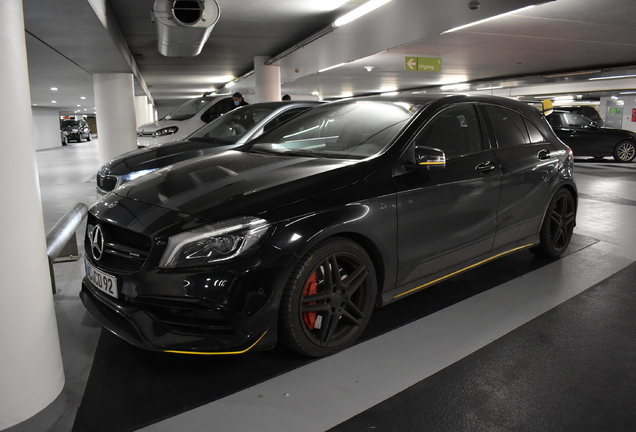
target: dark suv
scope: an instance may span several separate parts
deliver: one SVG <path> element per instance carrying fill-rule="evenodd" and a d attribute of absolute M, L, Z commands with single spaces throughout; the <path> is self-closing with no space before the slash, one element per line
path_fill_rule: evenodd
<path fill-rule="evenodd" d="M 85 120 L 63 120 L 60 127 L 61 131 L 61 137 L 62 145 L 67 145 L 71 141 L 75 141 L 80 142 L 84 140 L 89 141 L 92 139 L 91 130 L 88 124 Z"/>
<path fill-rule="evenodd" d="M 636 155 L 636 133 L 625 130 L 599 127 L 596 123 L 583 115 L 566 111 L 553 111 L 547 118 L 557 136 L 571 148 L 575 156 L 590 156 L 601 159 L 606 156 L 612 156 L 617 162 L 631 162 Z"/>

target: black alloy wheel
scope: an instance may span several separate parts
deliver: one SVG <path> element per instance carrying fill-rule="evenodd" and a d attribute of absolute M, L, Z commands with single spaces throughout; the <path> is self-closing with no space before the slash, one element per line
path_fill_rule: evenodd
<path fill-rule="evenodd" d="M 625 140 L 619 143 L 615 148 L 613 154 L 614 159 L 619 162 L 631 162 L 636 155 L 636 148 L 633 142 Z"/>
<path fill-rule="evenodd" d="M 299 262 L 289 280 L 282 296 L 279 318 L 279 340 L 290 348 L 307 356 L 314 357 L 324 357 L 343 350 L 353 344 L 364 330 L 370 319 L 374 306 L 377 289 L 376 276 L 372 261 L 364 249 L 358 244 L 349 239 L 334 237 L 318 244 Z"/>
<path fill-rule="evenodd" d="M 538 256 L 549 258 L 557 258 L 566 250 L 571 240 L 575 225 L 576 211 L 576 207 L 574 199 L 569 190 L 565 189 L 560 189 L 551 200 L 547 213 L 544 218 L 543 224 L 540 233 L 540 244 L 529 250 Z"/>

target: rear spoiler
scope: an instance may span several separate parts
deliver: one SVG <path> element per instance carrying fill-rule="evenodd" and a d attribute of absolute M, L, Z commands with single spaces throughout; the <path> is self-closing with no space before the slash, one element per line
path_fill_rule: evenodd
<path fill-rule="evenodd" d="M 552 101 L 547 99 L 542 101 L 542 113 L 546 116 L 552 113 L 553 111 L 554 110 Z"/>

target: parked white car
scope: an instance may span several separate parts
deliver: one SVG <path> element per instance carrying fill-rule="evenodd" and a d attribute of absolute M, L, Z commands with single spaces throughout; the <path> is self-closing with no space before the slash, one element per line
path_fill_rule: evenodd
<path fill-rule="evenodd" d="M 184 140 L 188 136 L 206 124 L 223 114 L 235 108 L 232 97 L 230 96 L 212 96 L 205 95 L 190 100 L 172 111 L 167 115 L 158 121 L 145 124 L 137 128 L 137 143 L 139 148 L 154 146 L 168 142 Z"/>

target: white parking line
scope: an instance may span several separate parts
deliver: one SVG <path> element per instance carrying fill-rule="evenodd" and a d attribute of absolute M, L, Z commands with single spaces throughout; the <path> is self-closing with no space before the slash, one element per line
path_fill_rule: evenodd
<path fill-rule="evenodd" d="M 206 405 L 142 429 L 144 431 L 223 431 L 296 432 L 325 431 L 402 391 L 459 360 L 582 292 L 624 268 L 636 259 L 630 252 L 606 242 L 599 242 L 574 254 L 395 330 L 355 346 L 341 353 L 312 363 L 252 387 Z"/>

